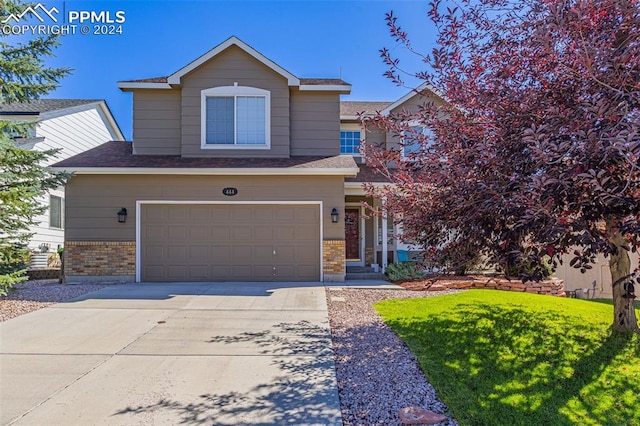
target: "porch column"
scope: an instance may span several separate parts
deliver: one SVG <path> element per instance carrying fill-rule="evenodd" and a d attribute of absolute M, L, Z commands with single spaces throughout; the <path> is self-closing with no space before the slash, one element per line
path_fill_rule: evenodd
<path fill-rule="evenodd" d="M 388 263 L 388 220 L 386 208 L 386 198 L 382 198 L 381 202 L 382 214 L 382 255 L 381 266 L 382 272 L 384 272 Z"/>

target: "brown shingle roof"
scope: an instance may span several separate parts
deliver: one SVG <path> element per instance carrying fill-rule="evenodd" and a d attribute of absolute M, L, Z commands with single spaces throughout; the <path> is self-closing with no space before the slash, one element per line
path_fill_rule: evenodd
<path fill-rule="evenodd" d="M 300 78 L 300 84 L 307 85 L 350 85 L 350 84 L 341 79 L 321 78 Z"/>
<path fill-rule="evenodd" d="M 359 172 L 355 178 L 349 177 L 345 178 L 345 182 L 379 182 L 377 183 L 384 182 L 384 183 L 389 182 L 389 179 L 384 176 L 380 174 L 375 172 L 371 167 L 365 164 L 358 164 Z"/>
<path fill-rule="evenodd" d="M 111 141 L 67 159 L 53 165 L 53 167 L 70 169 L 79 168 L 227 168 L 268 168 L 345 169 L 345 175 L 357 167 L 352 157 L 348 156 L 305 156 L 285 158 L 187 158 L 176 155 L 133 155 L 131 142 Z"/>
<path fill-rule="evenodd" d="M 133 83 L 166 83 L 168 82 L 168 78 L 169 77 L 166 76 L 162 77 L 157 77 L 141 79 L 129 80 L 124 81 L 122 82 Z"/>
<path fill-rule="evenodd" d="M 340 101 L 340 116 L 355 116 L 359 113 L 362 113 L 370 115 L 382 110 L 392 104 L 392 102 L 376 101 Z"/>

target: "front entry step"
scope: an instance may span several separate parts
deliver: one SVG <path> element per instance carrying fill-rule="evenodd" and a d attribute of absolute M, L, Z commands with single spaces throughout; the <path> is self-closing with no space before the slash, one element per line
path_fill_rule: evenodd
<path fill-rule="evenodd" d="M 347 266 L 346 271 L 346 280 L 385 280 L 384 274 L 378 272 L 374 272 L 373 268 L 368 267 L 354 266 Z"/>

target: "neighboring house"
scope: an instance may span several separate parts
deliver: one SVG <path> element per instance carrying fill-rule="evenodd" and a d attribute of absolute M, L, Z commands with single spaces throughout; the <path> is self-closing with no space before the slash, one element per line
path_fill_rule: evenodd
<path fill-rule="evenodd" d="M 52 149 L 60 149 L 57 155 L 49 160 L 46 165 L 68 158 L 112 140 L 125 140 L 105 101 L 101 100 L 69 99 L 41 99 L 23 103 L 0 104 L 0 120 L 36 122 L 27 138 L 16 136 L 17 147 L 25 149 L 42 151 Z M 35 219 L 40 223 L 31 229 L 34 234 L 29 243 L 29 248 L 35 252 L 54 251 L 64 245 L 65 209 L 65 190 L 61 188 L 49 192 L 41 201 L 48 207 L 46 212 Z"/>

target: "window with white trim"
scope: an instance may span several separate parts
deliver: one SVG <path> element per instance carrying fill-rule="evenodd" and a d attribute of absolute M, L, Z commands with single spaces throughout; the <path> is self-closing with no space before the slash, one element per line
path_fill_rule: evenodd
<path fill-rule="evenodd" d="M 268 149 L 270 145 L 270 92 L 266 90 L 250 87 L 235 85 L 208 89 L 201 91 L 201 147 L 205 149 Z"/>
<path fill-rule="evenodd" d="M 411 132 L 405 132 L 403 136 L 403 148 L 402 153 L 403 157 L 407 158 L 413 155 L 417 155 L 431 144 L 433 139 L 433 134 L 431 130 L 424 126 L 417 126 L 410 126 Z"/>
<path fill-rule="evenodd" d="M 360 154 L 360 146 L 361 142 L 364 138 L 364 132 L 359 125 L 350 125 L 349 124 L 341 126 L 340 137 L 340 154 L 359 156 Z"/>
<path fill-rule="evenodd" d="M 64 201 L 62 197 L 50 195 L 49 212 L 49 224 L 50 228 L 63 229 L 64 225 L 63 216 L 63 209 Z"/>

